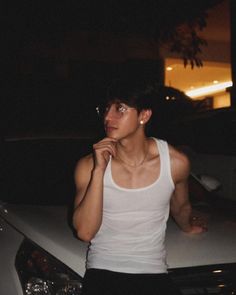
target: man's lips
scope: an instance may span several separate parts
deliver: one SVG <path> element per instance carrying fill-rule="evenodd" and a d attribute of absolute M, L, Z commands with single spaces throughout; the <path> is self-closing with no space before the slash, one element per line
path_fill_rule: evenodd
<path fill-rule="evenodd" d="M 111 132 L 117 129 L 116 127 L 112 126 L 106 126 L 105 128 L 106 132 Z"/>

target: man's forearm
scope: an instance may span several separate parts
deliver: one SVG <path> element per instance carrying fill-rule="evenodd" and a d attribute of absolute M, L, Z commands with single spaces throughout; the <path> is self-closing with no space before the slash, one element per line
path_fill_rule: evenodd
<path fill-rule="evenodd" d="M 192 208 L 190 204 L 191 203 L 187 203 L 185 204 L 177 210 L 172 210 L 171 212 L 173 217 L 180 228 L 185 232 L 190 232 L 192 229 L 191 219 L 192 213 Z"/>

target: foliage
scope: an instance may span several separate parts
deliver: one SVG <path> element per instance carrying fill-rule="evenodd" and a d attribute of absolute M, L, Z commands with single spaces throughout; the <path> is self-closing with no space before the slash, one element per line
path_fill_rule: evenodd
<path fill-rule="evenodd" d="M 120 2 L 109 0 L 110 5 L 106 9 L 106 14 L 110 18 L 103 22 L 105 27 L 115 31 L 119 31 L 141 34 L 149 38 L 156 41 L 162 45 L 167 45 L 172 52 L 177 52 L 183 59 L 185 66 L 189 63 L 191 67 L 198 66 L 203 66 L 199 55 L 202 46 L 207 45 L 207 41 L 200 37 L 199 38 L 198 32 L 204 29 L 207 25 L 207 10 L 222 1 L 220 0 L 197 0 L 199 1 L 181 0 L 176 1 L 168 0 L 147 0 L 143 1 L 127 0 L 124 2 Z"/>
<path fill-rule="evenodd" d="M 6 37 L 11 44 L 14 40 L 14 46 L 18 52 L 17 44 L 21 42 L 22 46 L 31 39 L 38 40 L 42 38 L 46 38 L 60 42 L 64 33 L 77 30 L 87 30 L 97 32 L 109 32 L 117 34 L 130 35 L 139 35 L 143 36 L 149 40 L 167 46 L 171 51 L 176 52 L 183 58 L 185 65 L 189 64 L 193 67 L 202 65 L 199 55 L 202 46 L 207 45 L 205 40 L 200 37 L 198 33 L 207 26 L 207 10 L 208 10 L 224 0 L 118 0 L 81 0 L 59 1 L 54 3 L 50 1 L 44 2 L 40 0 L 26 1 L 19 1 L 10 8 L 7 14 L 1 15 L 6 25 Z"/>
<path fill-rule="evenodd" d="M 199 55 L 202 46 L 206 46 L 207 42 L 197 34 L 207 26 L 207 10 L 223 1 L 221 0 L 180 0 L 176 1 L 170 0 L 147 0 L 143 1 L 129 0 L 118 1 L 114 0 L 97 1 L 90 6 L 92 2 L 87 1 L 85 6 L 81 5 L 80 25 L 90 29 L 102 31 L 109 31 L 114 33 L 136 34 L 144 36 L 151 41 L 155 41 L 162 45 L 168 46 L 172 52 L 177 52 L 183 59 L 185 66 L 190 63 L 191 67 L 203 65 Z M 88 9 L 89 14 L 85 13 Z"/>

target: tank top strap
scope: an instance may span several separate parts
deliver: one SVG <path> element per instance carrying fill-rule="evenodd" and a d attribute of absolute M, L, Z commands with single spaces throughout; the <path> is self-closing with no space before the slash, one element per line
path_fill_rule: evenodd
<path fill-rule="evenodd" d="M 112 173 L 111 168 L 112 156 L 110 156 L 109 161 L 108 163 L 105 171 L 103 183 L 108 187 L 109 187 L 113 186 L 112 179 Z"/>
<path fill-rule="evenodd" d="M 164 179 L 169 179 L 173 186 L 174 188 L 174 183 L 172 178 L 171 169 L 170 157 L 168 143 L 165 141 L 160 139 L 154 138 L 152 138 L 156 141 L 158 150 L 160 155 L 161 171 L 161 175 L 159 176 L 166 178 Z"/>

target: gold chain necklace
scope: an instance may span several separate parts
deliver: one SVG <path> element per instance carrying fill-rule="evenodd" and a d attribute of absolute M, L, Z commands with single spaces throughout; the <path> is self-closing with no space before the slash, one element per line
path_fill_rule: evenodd
<path fill-rule="evenodd" d="M 121 158 L 119 157 L 121 156 L 117 155 L 117 158 L 124 164 L 131 167 L 136 168 L 142 166 L 146 159 L 148 154 L 148 146 L 145 153 L 145 155 L 142 161 L 136 165 L 137 164 L 132 164 L 128 163 Z"/>

